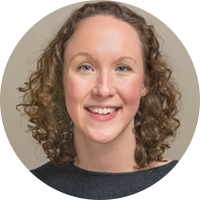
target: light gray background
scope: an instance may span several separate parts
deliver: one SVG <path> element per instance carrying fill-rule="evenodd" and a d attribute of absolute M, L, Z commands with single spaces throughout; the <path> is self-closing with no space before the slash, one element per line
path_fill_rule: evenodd
<path fill-rule="evenodd" d="M 15 110 L 15 106 L 19 103 L 18 99 L 20 95 L 17 91 L 16 88 L 23 85 L 26 80 L 28 75 L 35 68 L 35 60 L 43 48 L 53 36 L 71 12 L 71 11 L 84 4 L 84 2 L 71 5 L 58 10 L 45 17 L 31 28 L 22 38 L 14 50 L 7 64 L 4 74 L 1 91 L 1 110 L 4 127 L 10 142 L 14 150 L 20 159 L 28 169 L 31 169 L 39 166 L 48 161 L 45 157 L 45 155 L 42 150 L 32 138 L 31 133 L 26 133 L 26 129 L 27 121 L 26 117 L 20 118 L 19 113 Z M 179 84 L 181 92 L 183 96 L 182 101 L 182 109 L 179 115 L 179 118 L 181 122 L 180 135 L 178 139 L 172 144 L 172 148 L 165 153 L 165 156 L 171 159 L 180 159 L 186 150 L 191 140 L 194 133 L 198 117 L 199 109 L 199 91 L 197 77 L 191 60 L 186 50 L 181 42 L 170 29 L 155 17 L 144 11 L 135 7 L 127 5 L 133 10 L 141 14 L 149 23 L 154 25 L 159 35 L 163 38 L 164 42 L 162 46 L 163 50 L 168 57 L 168 61 L 172 64 L 173 70 L 173 75 Z"/>

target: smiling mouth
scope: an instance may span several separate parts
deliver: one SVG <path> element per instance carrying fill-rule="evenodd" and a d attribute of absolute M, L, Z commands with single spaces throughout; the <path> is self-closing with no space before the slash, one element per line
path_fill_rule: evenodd
<path fill-rule="evenodd" d="M 103 115 L 112 114 L 116 112 L 119 108 L 110 108 L 112 107 L 108 108 L 95 108 L 91 107 L 93 108 L 87 107 L 86 109 L 90 112 L 96 114 Z"/>

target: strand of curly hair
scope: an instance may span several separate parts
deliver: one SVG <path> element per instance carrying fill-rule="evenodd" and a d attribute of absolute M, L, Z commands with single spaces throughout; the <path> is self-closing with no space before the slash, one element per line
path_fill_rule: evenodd
<path fill-rule="evenodd" d="M 126 7 L 113 2 L 100 2 L 92 4 L 87 4 L 73 12 L 70 18 L 66 21 L 57 34 L 41 55 L 37 62 L 37 68 L 35 72 L 31 74 L 29 80 L 26 82 L 24 87 L 19 87 L 19 91 L 24 93 L 22 103 L 18 104 L 16 108 L 22 107 L 25 114 L 29 116 L 29 122 L 28 129 L 36 140 L 41 143 L 45 152 L 50 160 L 55 164 L 60 166 L 73 164 L 76 153 L 74 145 L 73 130 L 73 123 L 67 111 L 65 104 L 65 97 L 62 95 L 63 91 L 62 73 L 63 75 L 63 55 L 69 41 L 81 21 L 89 17 L 96 15 L 110 15 L 129 24 L 136 29 L 141 40 L 143 52 L 145 77 L 149 82 L 149 90 L 147 95 L 141 99 L 139 110 L 135 117 L 135 126 L 133 130 L 136 140 L 135 160 L 137 164 L 136 168 L 142 168 L 154 161 L 162 161 L 163 155 L 166 149 L 170 148 L 169 141 L 170 138 L 175 138 L 180 123 L 176 116 L 178 112 L 178 102 L 181 96 L 176 85 L 172 80 L 171 75 L 171 71 L 163 59 L 159 50 L 159 43 L 155 34 L 154 27 L 147 24 L 144 18 L 135 13 Z"/>

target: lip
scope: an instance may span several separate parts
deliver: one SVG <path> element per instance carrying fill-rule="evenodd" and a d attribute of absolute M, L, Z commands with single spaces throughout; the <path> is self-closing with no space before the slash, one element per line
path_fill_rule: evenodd
<path fill-rule="evenodd" d="M 106 108 L 119 108 L 121 107 L 110 105 L 90 105 L 92 106 L 88 106 L 84 107 L 85 109 L 89 107 L 92 108 L 103 108 L 101 109 Z"/>
<path fill-rule="evenodd" d="M 106 108 L 118 108 L 117 111 L 111 114 L 101 115 L 94 113 L 93 113 L 88 110 L 86 109 L 88 108 L 84 108 L 87 113 L 94 119 L 101 122 L 105 122 L 113 119 L 121 110 L 121 109 L 120 107 L 108 106 L 107 105 L 105 106 L 100 105 L 102 106 L 95 105 L 97 106 L 88 106 L 91 107 Z"/>

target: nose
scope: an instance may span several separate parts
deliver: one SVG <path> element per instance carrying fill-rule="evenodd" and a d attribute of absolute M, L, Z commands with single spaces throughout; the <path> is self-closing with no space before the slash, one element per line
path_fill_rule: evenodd
<path fill-rule="evenodd" d="M 115 96 L 113 95 L 116 93 L 116 89 L 113 78 L 110 74 L 110 73 L 106 71 L 101 73 L 97 76 L 96 82 L 93 88 L 92 89 L 92 94 L 99 97 L 104 98 Z"/>

